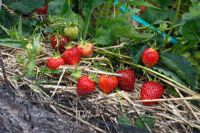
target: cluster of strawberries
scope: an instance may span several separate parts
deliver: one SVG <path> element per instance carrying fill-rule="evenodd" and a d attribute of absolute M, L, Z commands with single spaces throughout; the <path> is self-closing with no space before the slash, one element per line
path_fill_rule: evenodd
<path fill-rule="evenodd" d="M 62 54 L 61 56 L 57 56 L 49 58 L 47 62 L 47 65 L 49 69 L 54 70 L 58 69 L 59 67 L 60 66 L 65 64 L 70 65 L 77 65 L 80 61 L 82 56 L 83 57 L 91 57 L 93 53 L 93 44 L 92 44 L 88 42 L 83 43 L 78 45 L 72 46 L 67 46 L 66 48 L 66 44 L 68 44 L 69 40 L 69 38 L 68 37 L 64 35 L 60 35 L 60 37 L 56 37 L 56 35 L 53 35 L 51 38 L 51 44 L 52 48 L 56 49 Z"/>
<path fill-rule="evenodd" d="M 77 45 L 70 47 L 66 47 L 65 45 L 69 42 L 69 38 L 64 35 L 60 35 L 58 38 L 55 34 L 51 38 L 51 44 L 52 48 L 56 49 L 62 53 L 62 55 L 60 56 L 48 58 L 47 65 L 49 69 L 54 70 L 58 69 L 60 65 L 61 66 L 66 64 L 69 65 L 77 65 L 80 61 L 82 56 L 83 57 L 91 57 L 93 54 L 93 44 L 87 42 L 82 44 Z M 108 94 L 112 92 L 118 87 L 122 90 L 130 92 L 134 89 L 135 80 L 136 80 L 135 74 L 133 70 L 131 69 L 122 69 L 124 70 L 119 70 L 116 72 L 119 76 L 114 76 L 106 75 L 104 74 L 99 76 L 98 81 L 98 87 L 103 93 Z M 140 97 L 141 100 L 156 99 L 160 98 L 164 92 L 164 89 L 162 85 L 158 83 L 153 81 L 149 81 L 149 82 L 144 83 L 141 88 L 141 92 Z M 77 94 L 83 96 L 91 93 L 95 90 L 96 84 L 88 75 L 84 75 L 79 78 L 77 84 Z M 148 49 L 145 49 L 142 55 L 142 61 L 146 66 L 151 67 L 155 65 L 158 61 L 159 57 L 159 55 L 157 51 L 151 48 L 146 48 Z M 144 105 L 151 105 L 155 103 L 156 102 L 143 102 Z"/>
<path fill-rule="evenodd" d="M 107 94 L 111 93 L 114 90 L 118 87 L 122 90 L 130 92 L 131 91 L 134 89 L 135 80 L 136 80 L 135 74 L 133 70 L 131 69 L 122 69 L 124 70 L 119 70 L 116 72 L 119 76 L 116 77 L 107 75 L 100 75 L 98 81 L 98 86 L 101 91 Z M 164 89 L 162 85 L 161 84 L 154 81 L 149 81 L 145 83 L 144 83 L 141 88 L 140 99 L 143 100 L 147 100 L 156 99 L 160 98 L 163 94 L 164 93 Z M 77 94 L 82 96 L 93 92 L 95 89 L 95 82 L 88 76 L 82 76 L 82 77 L 78 79 L 77 88 Z M 143 53 L 142 56 L 142 60 L 145 65 L 149 67 L 151 67 L 155 65 L 158 61 L 159 57 L 159 55 L 157 51 L 151 48 L 147 48 Z M 157 102 L 143 102 L 144 105 L 152 105 L 156 103 Z"/>
<path fill-rule="evenodd" d="M 62 54 L 61 56 L 51 57 L 48 59 L 47 64 L 48 68 L 52 70 L 55 70 L 59 68 L 59 66 L 66 65 L 64 64 L 71 65 L 77 65 L 80 61 L 82 56 L 83 57 L 91 57 L 93 53 L 93 46 L 90 42 L 89 44 L 88 42 L 70 47 L 71 46 L 66 47 L 66 43 L 67 45 L 69 41 L 69 38 L 72 39 L 76 38 L 78 35 L 78 28 L 76 27 L 66 27 L 64 30 L 65 35 L 60 35 L 59 37 L 55 35 L 54 34 L 51 38 L 51 46 Z M 101 91 L 107 94 L 111 93 L 113 91 L 118 87 L 122 90 L 127 91 L 132 91 L 134 88 L 135 81 L 136 79 L 134 71 L 130 69 L 124 69 L 116 72 L 116 73 L 121 75 L 116 77 L 107 75 L 100 75 L 98 81 L 98 86 Z M 144 83 L 141 88 L 141 92 L 140 97 L 141 100 L 157 99 L 159 98 L 163 95 L 164 91 L 164 89 L 162 85 L 158 83 L 153 81 L 149 81 L 149 82 Z M 78 79 L 77 88 L 77 94 L 83 96 L 92 93 L 95 89 L 96 85 L 94 81 L 88 76 L 86 75 L 87 76 L 83 76 Z M 158 62 L 159 56 L 158 52 L 155 50 L 151 48 L 146 48 L 142 55 L 142 62 L 148 67 L 152 67 Z M 47 14 L 48 9 L 48 5 L 47 4 L 42 7 L 37 9 L 36 13 L 40 15 Z M 147 9 L 144 5 L 140 7 L 140 12 L 142 13 Z M 150 105 L 155 104 L 155 102 L 143 102 L 144 105 Z"/>

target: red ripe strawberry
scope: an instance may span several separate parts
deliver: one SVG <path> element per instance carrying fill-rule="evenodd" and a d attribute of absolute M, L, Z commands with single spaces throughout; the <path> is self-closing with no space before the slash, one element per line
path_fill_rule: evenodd
<path fill-rule="evenodd" d="M 83 57 L 91 57 L 93 54 L 93 48 L 94 50 L 93 44 L 86 42 L 86 43 L 78 45 L 78 47 L 80 50 Z"/>
<path fill-rule="evenodd" d="M 153 81 L 149 81 L 149 82 L 144 83 L 141 88 L 141 93 L 140 97 L 141 95 L 141 100 L 145 100 L 158 99 L 163 95 L 164 91 L 164 90 L 163 86 L 159 83 Z M 157 103 L 155 102 L 143 102 L 143 104 L 148 106 Z"/>
<path fill-rule="evenodd" d="M 142 61 L 146 66 L 151 67 L 152 67 L 157 64 L 157 63 L 159 59 L 159 55 L 157 51 L 151 48 L 147 48 L 147 50 L 146 48 L 142 54 Z"/>
<path fill-rule="evenodd" d="M 56 48 L 57 43 L 57 39 L 56 35 L 52 35 L 54 36 L 51 36 L 51 46 L 54 48 Z M 58 41 L 59 43 L 59 40 Z"/>
<path fill-rule="evenodd" d="M 47 4 L 43 6 L 37 9 L 36 8 L 36 13 L 40 15 L 47 14 L 48 10 L 48 5 Z"/>
<path fill-rule="evenodd" d="M 69 41 L 69 40 L 66 36 L 62 35 L 59 36 L 61 37 L 57 40 L 56 34 L 55 36 L 54 34 L 51 38 L 51 45 L 55 50 L 58 46 L 58 49 L 62 54 L 65 50 L 65 46 Z M 58 45 L 57 42 L 58 41 Z"/>
<path fill-rule="evenodd" d="M 147 9 L 147 7 L 145 6 L 140 6 L 140 13 L 144 13 Z"/>
<path fill-rule="evenodd" d="M 116 77 L 105 75 L 101 75 L 99 78 L 98 82 L 99 84 L 99 89 L 105 93 L 108 94 L 110 93 L 117 87 L 118 83 L 118 79 Z"/>
<path fill-rule="evenodd" d="M 77 88 L 77 94 L 83 96 L 87 94 L 92 93 L 95 89 L 95 82 L 92 80 L 87 76 L 83 76 L 78 79 Z"/>
<path fill-rule="evenodd" d="M 116 72 L 119 74 L 120 74 L 122 75 L 117 77 L 118 81 L 118 84 L 119 88 L 125 91 L 132 91 L 134 89 L 135 79 L 136 79 L 135 76 L 134 71 L 130 69 L 123 69 L 125 70 L 120 70 Z"/>
<path fill-rule="evenodd" d="M 63 53 L 65 50 L 65 45 L 69 42 L 69 38 L 63 35 L 60 35 L 60 44 L 59 49 L 60 53 Z"/>
<path fill-rule="evenodd" d="M 49 69 L 54 70 L 58 69 L 59 67 L 60 66 L 65 64 L 64 59 L 63 59 L 60 57 L 50 57 L 47 62 L 47 65 Z"/>
<path fill-rule="evenodd" d="M 73 48 L 69 48 L 65 50 L 62 56 L 62 57 L 65 61 L 66 64 L 71 65 L 76 65 L 80 62 L 81 56 L 80 50 L 76 47 L 71 47 Z"/>

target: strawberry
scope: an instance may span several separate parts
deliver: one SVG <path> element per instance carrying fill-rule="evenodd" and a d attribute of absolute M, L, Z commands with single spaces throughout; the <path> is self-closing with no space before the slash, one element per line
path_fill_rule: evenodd
<path fill-rule="evenodd" d="M 83 96 L 87 94 L 92 93 L 95 89 L 95 82 L 88 77 L 90 76 L 83 76 L 78 79 L 77 88 L 77 94 Z"/>
<path fill-rule="evenodd" d="M 65 35 L 60 35 L 60 39 L 59 37 L 58 41 L 56 35 L 53 35 L 51 38 L 51 44 L 52 48 L 56 49 L 58 46 L 58 49 L 62 54 L 65 50 L 65 46 L 69 41 L 68 37 L 64 36 Z"/>
<path fill-rule="evenodd" d="M 122 75 L 117 77 L 118 81 L 118 84 L 119 88 L 125 91 L 132 91 L 134 88 L 135 80 L 136 80 L 134 71 L 130 69 L 125 69 L 123 70 L 116 71 L 118 72 L 116 73 L 120 74 Z"/>
<path fill-rule="evenodd" d="M 144 100 L 159 99 L 163 94 L 164 93 L 164 89 L 162 85 L 159 83 L 153 81 L 149 81 L 145 83 L 144 83 L 141 88 L 141 95 L 140 93 L 141 98 L 139 99 Z M 143 102 L 143 104 L 148 106 L 151 105 L 155 104 L 157 102 Z"/>
<path fill-rule="evenodd" d="M 50 57 L 47 62 L 47 65 L 49 69 L 54 70 L 58 69 L 59 67 L 60 66 L 65 64 L 64 59 L 63 59 L 60 57 Z"/>
<path fill-rule="evenodd" d="M 78 47 L 80 50 L 83 57 L 91 57 L 93 54 L 93 48 L 94 50 L 93 44 L 86 42 L 86 43 L 78 45 Z"/>
<path fill-rule="evenodd" d="M 118 79 L 116 77 L 105 75 L 101 75 L 99 78 L 99 82 L 98 80 L 99 84 L 99 89 L 103 92 L 107 94 L 111 93 L 117 86 L 118 84 Z"/>
<path fill-rule="evenodd" d="M 144 6 L 140 6 L 140 13 L 144 13 L 147 9 L 149 7 Z"/>
<path fill-rule="evenodd" d="M 80 50 L 76 47 L 71 47 L 73 48 L 69 48 L 65 50 L 62 56 L 62 57 L 65 61 L 66 64 L 71 65 L 76 65 L 80 62 L 81 56 Z"/>
<path fill-rule="evenodd" d="M 70 27 L 65 27 L 64 30 L 64 34 L 69 37 L 71 38 L 69 39 L 74 39 L 78 37 L 79 30 L 77 26 L 68 26 Z"/>
<path fill-rule="evenodd" d="M 36 13 L 39 15 L 47 14 L 48 10 L 48 5 L 47 4 L 41 7 L 36 9 Z"/>
<path fill-rule="evenodd" d="M 152 67 L 157 64 L 157 63 L 159 59 L 159 55 L 157 51 L 151 48 L 148 48 L 144 50 L 142 54 L 142 62 L 148 67 Z"/>

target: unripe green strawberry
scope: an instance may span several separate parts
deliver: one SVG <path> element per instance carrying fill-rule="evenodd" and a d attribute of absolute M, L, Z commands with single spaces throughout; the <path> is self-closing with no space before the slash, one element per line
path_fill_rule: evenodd
<path fill-rule="evenodd" d="M 118 84 L 119 88 L 125 91 L 132 91 L 134 88 L 135 81 L 136 77 L 135 79 L 135 74 L 133 70 L 129 69 L 123 69 L 125 70 L 120 70 L 116 72 L 119 74 L 120 74 L 122 75 L 117 77 L 118 81 Z"/>
<path fill-rule="evenodd" d="M 147 50 L 146 48 L 142 54 L 142 62 L 148 67 L 152 67 L 157 64 L 157 63 L 159 59 L 159 55 L 157 51 L 151 48 L 147 48 Z"/>
<path fill-rule="evenodd" d="M 149 81 L 149 82 L 144 83 L 141 88 L 141 95 L 140 93 L 141 98 L 139 99 L 144 100 L 159 99 L 163 94 L 164 93 L 164 89 L 162 85 L 159 83 L 153 81 Z M 157 102 L 143 102 L 143 104 L 148 106 L 151 105 L 155 104 Z"/>
<path fill-rule="evenodd" d="M 95 89 L 95 82 L 88 77 L 90 76 L 83 76 L 79 78 L 77 84 L 77 94 L 82 96 L 92 93 Z"/>
<path fill-rule="evenodd" d="M 67 36 L 71 39 L 76 39 L 78 36 L 79 31 L 77 26 L 72 27 L 74 26 L 68 26 L 70 27 L 65 27 L 64 30 L 64 34 Z"/>
<path fill-rule="evenodd" d="M 54 70 L 58 69 L 60 65 L 61 66 L 65 64 L 64 60 L 60 57 L 50 57 L 47 62 L 47 65 L 49 69 Z"/>
<path fill-rule="evenodd" d="M 117 86 L 118 84 L 118 79 L 116 77 L 105 75 L 101 75 L 99 78 L 98 85 L 99 83 L 99 89 L 103 92 L 107 94 L 111 93 Z"/>
<path fill-rule="evenodd" d="M 33 44 L 32 43 L 28 43 L 26 46 L 26 48 L 29 52 L 33 52 L 37 54 L 36 55 L 40 54 L 42 48 L 40 44 L 38 45 L 36 49 L 33 49 Z"/>

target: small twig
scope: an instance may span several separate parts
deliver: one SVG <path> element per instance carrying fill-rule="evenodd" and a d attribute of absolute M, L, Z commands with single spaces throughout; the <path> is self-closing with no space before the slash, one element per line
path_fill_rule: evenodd
<path fill-rule="evenodd" d="M 102 49 L 106 50 L 107 49 L 111 49 L 124 47 L 126 44 L 129 44 L 125 42 L 123 43 L 122 43 L 118 45 L 106 47 L 102 48 Z"/>
<path fill-rule="evenodd" d="M 200 100 L 200 97 L 196 96 L 191 96 L 193 97 L 189 97 L 175 98 L 171 98 L 163 99 L 159 99 L 145 100 L 137 100 L 134 102 L 159 102 L 172 101 L 186 100 Z"/>
<path fill-rule="evenodd" d="M 196 115 L 191 107 L 185 99 L 184 102 L 188 108 L 191 112 L 194 117 L 199 121 L 200 121 L 197 115 Z M 181 98 L 185 98 L 183 96 L 177 88 L 175 88 L 175 89 L 180 96 Z"/>
<path fill-rule="evenodd" d="M 54 96 L 57 91 L 58 88 L 63 77 L 66 70 L 66 68 L 64 68 L 58 82 L 56 87 L 53 92 L 51 96 L 51 98 Z"/>
<path fill-rule="evenodd" d="M 129 96 L 125 95 L 123 94 L 125 93 L 121 93 L 124 99 L 126 99 L 133 107 L 138 115 L 144 123 L 149 132 L 152 133 L 152 131 L 149 126 L 148 126 L 144 120 L 135 106 L 135 105 L 131 100 Z"/>
<path fill-rule="evenodd" d="M 97 69 L 93 70 L 87 68 L 82 66 L 78 66 L 77 68 L 77 66 L 73 66 L 65 65 L 66 66 L 61 66 L 58 68 L 63 69 L 72 69 L 73 70 L 74 69 L 81 70 L 93 73 L 102 74 L 113 76 L 121 76 L 121 74 L 106 72 L 102 71 Z"/>
<path fill-rule="evenodd" d="M 57 107 L 58 109 L 67 115 L 73 118 L 74 118 L 80 122 L 92 128 L 97 131 L 102 133 L 106 133 L 107 132 L 93 125 L 86 121 L 85 121 L 82 119 L 78 117 L 77 117 L 63 109 L 59 107 Z"/>

